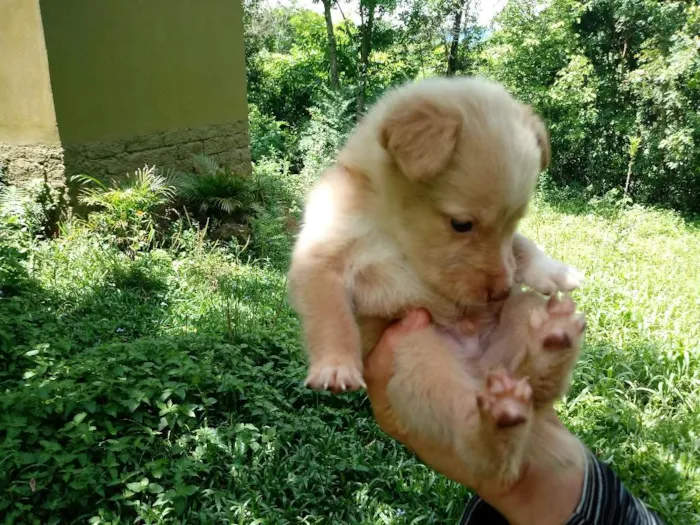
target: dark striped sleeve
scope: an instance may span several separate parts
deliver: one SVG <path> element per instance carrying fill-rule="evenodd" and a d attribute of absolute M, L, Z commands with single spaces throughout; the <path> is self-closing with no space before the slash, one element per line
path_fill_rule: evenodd
<path fill-rule="evenodd" d="M 581 499 L 574 513 L 566 525 L 665 525 L 663 521 L 657 514 L 650 510 L 627 490 L 614 472 L 590 453 L 589 454 Z"/>
<path fill-rule="evenodd" d="M 564 525 L 665 525 L 664 521 L 627 490 L 613 471 L 589 452 L 581 498 L 572 516 Z M 507 520 L 476 494 L 467 504 L 458 525 L 508 525 Z"/>
<path fill-rule="evenodd" d="M 477 495 L 474 495 L 469 501 L 457 525 L 509 525 L 508 521 L 492 507 Z"/>

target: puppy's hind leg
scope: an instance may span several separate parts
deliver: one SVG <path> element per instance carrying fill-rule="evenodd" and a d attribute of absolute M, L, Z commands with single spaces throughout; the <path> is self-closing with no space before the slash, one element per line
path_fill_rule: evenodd
<path fill-rule="evenodd" d="M 494 367 L 502 366 L 517 377 L 527 377 L 533 390 L 533 396 L 536 406 L 540 406 L 550 404 L 565 393 L 569 385 L 572 371 L 580 351 L 583 331 L 585 327 L 585 319 L 582 314 L 576 314 L 576 306 L 569 297 L 558 298 L 554 295 L 548 300 L 533 292 L 516 294 L 507 300 L 502 312 L 499 324 L 481 361 L 482 369 L 488 370 Z"/>
<path fill-rule="evenodd" d="M 483 388 L 476 396 L 480 416 L 478 441 L 474 445 L 486 460 L 488 467 L 503 486 L 507 486 L 519 478 L 522 462 L 527 449 L 533 423 L 533 411 L 532 390 L 526 378 L 517 379 L 504 369 L 499 369 L 488 374 Z"/>
<path fill-rule="evenodd" d="M 563 396 L 569 388 L 572 372 L 580 352 L 585 328 L 585 315 L 576 313 L 576 305 L 570 297 L 566 296 L 559 298 L 552 296 L 547 303 L 533 310 L 529 317 L 529 338 L 527 355 L 517 370 L 516 375 L 529 377 L 533 388 L 536 404 L 548 404 Z"/>
<path fill-rule="evenodd" d="M 531 390 L 526 380 L 517 381 L 504 370 L 496 370 L 485 378 L 470 376 L 465 361 L 459 359 L 451 339 L 432 326 L 408 336 L 395 351 L 395 373 L 388 386 L 388 394 L 399 420 L 410 430 L 455 448 L 463 460 L 469 472 L 482 479 L 491 479 L 505 486 L 515 481 L 519 475 L 532 420 L 532 405 Z"/>

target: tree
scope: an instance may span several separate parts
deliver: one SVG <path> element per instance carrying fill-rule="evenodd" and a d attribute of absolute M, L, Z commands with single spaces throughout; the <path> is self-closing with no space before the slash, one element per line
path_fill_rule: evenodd
<path fill-rule="evenodd" d="M 457 69 L 457 65 L 460 37 L 462 33 L 462 19 L 466 18 L 465 13 L 469 8 L 469 0 L 452 0 L 452 14 L 453 20 L 449 38 L 449 46 L 447 56 L 447 61 L 446 76 L 452 76 Z"/>
<path fill-rule="evenodd" d="M 581 187 L 590 194 L 599 194 L 614 190 L 643 202 L 662 204 L 693 212 L 700 212 L 700 135 L 700 55 L 698 51 L 700 27 L 700 5 L 687 1 L 621 0 L 551 0 L 544 5 L 537 0 L 511 0 L 497 20 L 498 29 L 489 39 L 482 54 L 481 72 L 503 82 L 520 98 L 534 105 L 549 124 L 555 158 L 548 175 L 555 184 Z"/>
<path fill-rule="evenodd" d="M 359 10 L 361 19 L 360 34 L 359 86 L 358 90 L 356 111 L 358 121 L 364 112 L 365 108 L 365 102 L 367 78 L 367 74 L 372 43 L 372 35 L 374 27 L 374 20 L 376 7 L 377 3 L 376 0 L 360 0 Z"/>
<path fill-rule="evenodd" d="M 331 12 L 333 0 L 321 0 L 324 8 L 324 15 L 326 26 L 328 45 L 330 76 L 331 87 L 337 91 L 340 87 L 337 54 L 337 46 Z"/>
<path fill-rule="evenodd" d="M 395 0 L 359 0 L 359 12 L 361 20 L 360 31 L 359 88 L 358 89 L 356 113 L 358 120 L 365 111 L 368 76 L 376 22 L 385 13 L 393 11 L 396 6 Z"/>

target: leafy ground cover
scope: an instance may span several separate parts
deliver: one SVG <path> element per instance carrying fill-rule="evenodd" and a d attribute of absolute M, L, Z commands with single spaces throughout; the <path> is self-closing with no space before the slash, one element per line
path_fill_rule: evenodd
<path fill-rule="evenodd" d="M 22 222 L 6 213 L 0 238 L 0 384 L 0 513 L 5 523 L 86 523 L 386 524 L 447 523 L 456 521 L 468 492 L 429 470 L 376 428 L 363 394 L 337 396 L 315 393 L 301 387 L 305 367 L 296 320 L 285 301 L 283 264 L 248 259 L 248 252 L 234 242 L 214 246 L 196 226 L 182 227 L 166 246 L 127 252 L 77 222 L 64 226 L 62 235 L 50 240 L 34 239 Z M 559 407 L 565 421 L 599 456 L 611 463 L 631 489 L 676 525 L 700 521 L 700 230 L 675 214 L 638 207 L 620 207 L 613 201 L 585 203 L 558 197 L 537 200 L 523 228 L 552 254 L 584 269 L 590 278 L 576 298 L 589 317 L 588 341 L 569 396 Z"/>

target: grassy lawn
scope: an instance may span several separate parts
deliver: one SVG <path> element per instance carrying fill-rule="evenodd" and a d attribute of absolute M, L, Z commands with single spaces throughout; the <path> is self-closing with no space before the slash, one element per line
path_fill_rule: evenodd
<path fill-rule="evenodd" d="M 456 521 L 468 492 L 429 470 L 376 428 L 363 394 L 336 396 L 314 393 L 301 387 L 305 366 L 296 319 L 285 302 L 283 265 L 253 263 L 232 246 L 213 247 L 196 230 L 184 229 L 171 246 L 129 257 L 77 226 L 59 238 L 8 250 L 25 261 L 11 266 L 12 286 L 3 286 L 0 301 L 0 466 L 0 514 L 6 523 L 133 523 L 137 517 L 144 523 L 318 524 L 323 523 L 450 523 Z M 589 280 L 576 297 L 589 319 L 587 342 L 570 395 L 559 407 L 565 421 L 601 458 L 610 462 L 630 488 L 675 525 L 700 522 L 700 229 L 669 213 L 634 207 L 621 211 L 611 204 L 577 205 L 565 200 L 560 203 L 537 202 L 523 229 L 553 254 L 585 270 Z"/>

